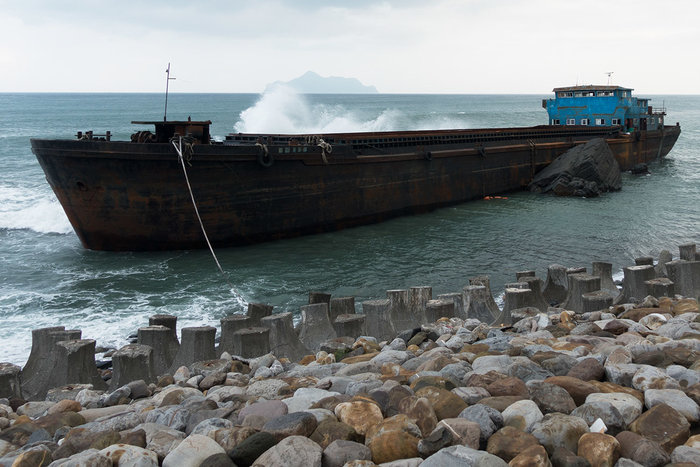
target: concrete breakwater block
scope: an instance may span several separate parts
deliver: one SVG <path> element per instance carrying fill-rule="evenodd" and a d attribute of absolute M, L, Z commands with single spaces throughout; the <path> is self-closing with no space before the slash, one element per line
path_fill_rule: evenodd
<path fill-rule="evenodd" d="M 535 303 L 534 297 L 532 291 L 528 288 L 519 287 L 520 284 L 525 285 L 524 283 L 515 283 L 513 284 L 507 284 L 512 286 L 510 287 L 506 287 L 505 292 L 504 301 L 503 316 L 509 315 L 512 310 L 522 308 L 531 307 L 535 307 L 534 303 Z"/>
<path fill-rule="evenodd" d="M 46 390 L 71 384 L 92 384 L 94 389 L 99 390 L 106 389 L 107 385 L 102 379 L 97 369 L 95 362 L 95 353 L 96 341 L 92 339 L 77 339 L 57 342 L 54 348 L 55 354 L 55 365 L 50 374 L 46 375 L 47 379 Z"/>
<path fill-rule="evenodd" d="M 469 285 L 484 286 L 485 288 L 485 293 L 486 305 L 493 316 L 497 316 L 500 312 L 500 309 L 496 303 L 490 286 L 490 277 L 487 275 L 481 275 L 469 279 Z"/>
<path fill-rule="evenodd" d="M 432 287 L 428 286 L 417 286 L 409 288 L 410 302 L 410 312 L 415 318 L 419 324 L 427 324 L 427 321 L 425 317 L 425 308 L 428 301 L 432 299 Z"/>
<path fill-rule="evenodd" d="M 299 329 L 299 340 L 303 343 L 305 347 L 315 352 L 319 350 L 322 343 L 333 338 L 337 337 L 329 317 L 329 303 L 325 302 L 320 302 L 307 305 L 301 307 L 301 321 Z"/>
<path fill-rule="evenodd" d="M 575 273 L 567 275 L 568 283 L 567 297 L 562 307 L 568 310 L 574 311 L 578 313 L 582 313 L 584 308 L 582 294 L 593 292 L 600 290 L 600 277 L 591 275 L 584 273 Z"/>
<path fill-rule="evenodd" d="M 547 277 L 543 289 L 543 297 L 548 304 L 560 304 L 564 302 L 566 298 L 567 289 L 568 285 L 567 280 L 567 269 L 563 265 L 553 264 L 548 267 Z"/>
<path fill-rule="evenodd" d="M 676 293 L 689 298 L 694 298 L 700 300 L 700 261 L 695 261 L 677 260 L 666 263 L 666 267 L 669 279 L 674 282 L 674 289 Z"/>
<path fill-rule="evenodd" d="M 215 345 L 215 340 L 216 328 L 209 326 L 203 326 L 199 327 L 188 327 L 182 328 L 181 344 L 170 369 L 171 375 L 181 366 L 187 366 L 197 361 L 212 360 L 216 358 Z"/>
<path fill-rule="evenodd" d="M 640 266 L 646 265 L 650 265 L 653 266 L 654 262 L 653 257 L 647 256 L 642 256 L 644 257 L 639 257 L 635 258 L 635 265 Z"/>
<path fill-rule="evenodd" d="M 396 331 L 399 332 L 414 327 L 420 318 L 413 315 L 410 305 L 410 291 L 407 289 L 386 290 L 387 299 L 390 301 L 390 308 L 389 312 Z"/>
<path fill-rule="evenodd" d="M 695 243 L 689 243 L 687 244 L 679 245 L 679 252 L 681 260 L 690 261 L 697 261 L 697 249 Z"/>
<path fill-rule="evenodd" d="M 57 364 L 58 354 L 55 347 L 58 342 L 76 339 L 80 339 L 82 332 L 78 330 L 67 330 L 62 326 L 36 329 L 32 331 L 32 347 L 29 359 L 21 374 L 21 385 L 23 396 L 29 400 L 43 399 L 50 388 L 50 377 Z"/>
<path fill-rule="evenodd" d="M 249 328 L 240 329 L 233 333 L 233 341 L 234 347 L 239 351 L 235 354 L 245 358 L 252 358 L 266 355 L 270 350 L 270 329 L 266 327 L 247 327 Z"/>
<path fill-rule="evenodd" d="M 522 279 L 526 277 L 535 277 L 536 275 L 536 271 L 534 270 L 522 270 L 524 271 L 520 271 L 516 272 L 516 282 L 521 282 L 521 278 Z"/>
<path fill-rule="evenodd" d="M 262 318 L 272 315 L 273 310 L 273 306 L 262 303 L 249 303 L 246 316 L 250 318 L 249 326 L 258 327 L 262 325 L 261 322 Z"/>
<path fill-rule="evenodd" d="M 662 297 L 673 297 L 675 293 L 674 284 L 670 279 L 663 277 L 658 277 L 651 280 L 644 281 L 647 287 L 647 294 L 657 298 Z"/>
<path fill-rule="evenodd" d="M 163 314 L 157 314 L 149 317 L 149 326 L 164 326 L 169 329 L 170 329 L 172 337 L 177 341 L 177 317 L 173 315 Z"/>
<path fill-rule="evenodd" d="M 463 293 L 447 293 L 438 295 L 437 299 L 448 300 L 452 300 L 454 307 L 454 316 L 463 319 L 467 318 L 465 309 L 464 304 L 464 298 Z"/>
<path fill-rule="evenodd" d="M 323 292 L 315 292 L 311 291 L 313 292 L 309 292 L 309 297 L 308 304 L 312 304 L 323 303 L 327 304 L 330 308 L 330 302 L 332 298 L 331 294 Z"/>
<path fill-rule="evenodd" d="M 611 293 L 605 290 L 599 290 L 597 291 L 589 292 L 582 294 L 583 312 L 584 313 L 603 310 L 606 311 L 613 305 L 614 298 Z"/>
<path fill-rule="evenodd" d="M 609 293 L 613 296 L 613 298 L 617 297 L 620 293 L 612 277 L 612 263 L 599 261 L 597 261 L 592 263 L 592 275 L 599 277 L 601 281 L 600 285 L 600 289 Z"/>
<path fill-rule="evenodd" d="M 160 325 L 145 326 L 137 330 L 137 344 L 146 345 L 152 347 L 153 365 L 153 372 L 158 376 L 167 373 L 171 366 L 180 347 L 179 343 L 168 327 Z"/>
<path fill-rule="evenodd" d="M 455 310 L 454 301 L 451 299 L 435 299 L 427 302 L 425 311 L 426 319 L 431 323 L 443 318 L 450 318 L 455 317 Z"/>
<path fill-rule="evenodd" d="M 390 309 L 391 311 L 391 302 L 387 299 L 381 300 L 370 300 L 362 302 L 363 312 L 365 316 L 365 322 L 367 330 L 371 332 L 374 337 L 381 341 L 393 339 L 397 333 L 391 318 Z"/>
<path fill-rule="evenodd" d="M 349 297 L 339 297 L 331 298 L 329 314 L 331 322 L 332 324 L 338 316 L 348 314 L 352 314 L 356 313 L 355 306 L 355 298 L 351 296 Z"/>
<path fill-rule="evenodd" d="M 272 314 L 261 319 L 261 325 L 270 329 L 269 338 L 270 352 L 279 358 L 285 357 L 292 361 L 298 361 L 310 352 L 301 342 L 294 329 L 292 313 L 290 312 Z"/>
<path fill-rule="evenodd" d="M 334 328 L 337 336 L 341 337 L 348 336 L 354 338 L 358 338 L 358 337 L 366 334 L 365 327 L 365 322 L 366 316 L 363 314 L 356 314 L 344 314 L 337 316 L 333 323 Z"/>
<path fill-rule="evenodd" d="M 535 276 L 524 276 L 521 278 L 521 282 L 524 282 L 531 291 L 531 296 L 532 304 L 527 306 L 538 308 L 541 312 L 546 312 L 549 307 L 548 302 L 544 298 L 542 291 L 543 281 Z"/>
<path fill-rule="evenodd" d="M 239 330 L 251 327 L 253 327 L 253 320 L 249 316 L 241 314 L 233 314 L 225 317 L 220 320 L 221 326 L 221 332 L 218 350 L 217 353 L 219 355 L 224 352 L 227 352 L 231 355 L 240 355 L 240 348 L 236 346 L 234 335 Z"/>
<path fill-rule="evenodd" d="M 141 380 L 148 384 L 157 380 L 154 368 L 154 352 L 152 347 L 148 345 L 136 344 L 130 344 L 124 346 L 112 355 L 113 368 L 113 372 L 109 387 L 110 392 L 131 382 Z"/>
<path fill-rule="evenodd" d="M 622 291 L 619 296 L 615 299 L 615 304 L 626 302 L 633 298 L 641 302 L 647 294 L 647 287 L 645 282 L 656 277 L 655 268 L 651 265 L 637 265 L 623 268 L 624 275 Z"/>
<path fill-rule="evenodd" d="M 22 398 L 20 379 L 21 368 L 18 366 L 11 363 L 4 362 L 0 364 L 0 398 L 5 398 L 9 399 L 14 398 Z"/>
<path fill-rule="evenodd" d="M 487 287 L 483 285 L 468 285 L 463 288 L 463 296 L 465 312 L 467 318 L 473 318 L 485 323 L 491 323 L 497 316 L 500 312 L 497 307 L 498 314 L 494 315 L 488 303 L 494 298 L 490 294 Z"/>

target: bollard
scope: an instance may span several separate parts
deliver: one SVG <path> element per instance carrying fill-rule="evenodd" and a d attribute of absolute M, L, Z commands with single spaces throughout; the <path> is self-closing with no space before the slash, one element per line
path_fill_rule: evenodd
<path fill-rule="evenodd" d="M 557 264 L 551 264 L 548 268 L 547 278 L 543 290 L 543 296 L 545 301 L 549 304 L 559 304 L 564 302 L 566 298 L 567 286 L 567 276 L 565 267 Z"/>
<path fill-rule="evenodd" d="M 154 356 L 153 349 L 150 345 L 134 344 L 129 344 L 124 346 L 114 353 L 112 357 L 113 365 L 113 372 L 111 381 L 108 389 L 112 391 L 134 381 L 142 380 L 147 384 L 157 381 L 156 374 L 154 370 Z"/>
<path fill-rule="evenodd" d="M 463 287 L 463 298 L 466 317 L 476 319 L 484 323 L 489 324 L 495 319 L 497 315 L 494 315 L 488 305 L 489 299 L 493 300 L 486 286 L 480 285 L 471 285 Z"/>
<path fill-rule="evenodd" d="M 689 243 L 687 244 L 679 245 L 680 260 L 692 261 L 696 261 L 696 243 Z"/>
<path fill-rule="evenodd" d="M 334 328 L 338 337 L 343 337 L 348 336 L 356 339 L 358 337 L 366 334 L 365 329 L 365 322 L 366 316 L 363 314 L 356 314 L 343 314 L 338 316 L 333 323 Z"/>
<path fill-rule="evenodd" d="M 622 291 L 620 295 L 614 301 L 615 304 L 624 303 L 628 301 L 633 297 L 641 302 L 647 294 L 647 288 L 645 281 L 650 280 L 655 278 L 655 271 L 653 266 L 649 265 L 642 265 L 638 266 L 623 267 L 624 276 Z"/>
<path fill-rule="evenodd" d="M 58 342 L 69 340 L 80 339 L 81 335 L 81 330 L 65 330 L 63 326 L 39 329 L 32 331 L 32 352 L 37 358 L 31 356 L 27 364 L 21 372 L 21 388 L 23 396 L 28 400 L 43 400 L 48 390 L 53 388 L 50 378 L 56 366 L 57 352 L 55 347 Z"/>
<path fill-rule="evenodd" d="M 149 317 L 149 326 L 153 326 L 157 325 L 164 326 L 170 329 L 172 337 L 177 341 L 177 317 L 173 315 L 163 314 L 157 314 Z"/>
<path fill-rule="evenodd" d="M 428 323 L 434 323 L 442 318 L 451 318 L 455 316 L 455 308 L 454 301 L 450 299 L 435 299 L 427 302 L 425 312 Z"/>
<path fill-rule="evenodd" d="M 586 293 L 593 292 L 600 290 L 601 279 L 597 276 L 593 276 L 585 273 L 576 273 L 567 275 L 568 283 L 567 298 L 561 307 L 579 313 L 583 313 L 583 302 L 582 295 Z"/>
<path fill-rule="evenodd" d="M 462 293 L 449 293 L 438 295 L 437 299 L 442 299 L 451 300 L 454 305 L 454 316 L 463 319 L 467 318 L 465 309 L 464 304 L 464 298 Z"/>
<path fill-rule="evenodd" d="M 600 290 L 606 291 L 615 298 L 619 295 L 619 291 L 612 278 L 612 263 L 596 261 L 592 263 L 592 275 L 600 277 L 601 284 L 600 285 Z"/>
<path fill-rule="evenodd" d="M 268 354 L 270 351 L 270 338 L 269 340 L 270 329 L 266 327 L 247 327 L 249 328 L 239 329 L 233 333 L 233 344 L 236 349 L 239 349 L 239 353 L 235 354 L 245 358 L 253 358 Z"/>
<path fill-rule="evenodd" d="M 309 297 L 308 304 L 326 303 L 330 308 L 331 294 L 326 293 L 322 292 L 309 292 Z"/>
<path fill-rule="evenodd" d="M 532 277 L 536 276 L 536 271 L 534 270 L 523 270 L 525 271 L 516 272 L 516 282 L 521 282 L 521 278 L 522 279 L 526 277 Z"/>
<path fill-rule="evenodd" d="M 674 282 L 667 278 L 663 277 L 657 277 L 657 278 L 645 281 L 647 288 L 647 294 L 657 298 L 662 297 L 673 297 L 675 293 L 674 288 Z"/>
<path fill-rule="evenodd" d="M 687 298 L 694 298 L 700 301 L 700 261 L 694 261 L 676 260 L 666 264 L 669 279 L 674 282 L 674 292 Z"/>
<path fill-rule="evenodd" d="M 490 286 L 490 279 L 488 275 L 481 275 L 469 279 L 469 285 L 477 285 L 484 286 L 486 294 L 485 297 L 487 306 L 492 316 L 497 316 L 500 312 L 500 310 L 494 299 Z"/>
<path fill-rule="evenodd" d="M 542 291 L 542 287 L 543 281 L 535 276 L 525 276 L 521 279 L 532 292 L 532 304 L 527 306 L 533 307 L 538 309 L 542 312 L 547 312 L 549 305 L 544 298 Z"/>
<path fill-rule="evenodd" d="M 314 352 L 318 352 L 322 343 L 326 341 L 337 337 L 329 318 L 329 312 L 328 303 L 324 302 L 317 302 L 317 303 L 306 305 L 301 307 L 301 321 L 299 329 L 299 339 L 305 347 Z"/>
<path fill-rule="evenodd" d="M 153 325 L 139 328 L 137 332 L 137 343 L 143 345 L 150 346 L 152 350 L 152 356 L 153 362 L 152 366 L 154 374 L 158 376 L 166 374 L 172 365 L 179 348 L 179 343 L 177 339 L 173 339 L 171 329 L 162 325 Z"/>
<path fill-rule="evenodd" d="M 667 263 L 673 260 L 671 253 L 667 250 L 662 250 L 659 255 L 659 259 L 655 268 L 656 277 L 667 277 L 666 264 Z"/>
<path fill-rule="evenodd" d="M 641 257 L 635 258 L 635 265 L 638 266 L 642 266 L 649 265 L 653 266 L 653 257 L 647 256 L 643 256 L 645 257 Z"/>
<path fill-rule="evenodd" d="M 199 327 L 186 327 L 181 329 L 181 345 L 170 368 L 170 374 L 174 374 L 177 369 L 182 366 L 187 366 L 195 362 L 208 360 L 212 360 L 216 358 L 215 345 L 215 340 L 216 328 L 211 326 L 203 326 Z"/>
<path fill-rule="evenodd" d="M 371 300 L 362 302 L 363 312 L 365 316 L 365 322 L 366 328 L 369 333 L 380 341 L 393 339 L 396 335 L 396 331 L 390 315 L 390 300 L 386 299 L 382 300 Z"/>
<path fill-rule="evenodd" d="M 273 306 L 262 303 L 249 303 L 247 310 L 247 315 L 250 319 L 248 326 L 261 326 L 261 322 L 262 318 L 272 315 Z"/>
<path fill-rule="evenodd" d="M 604 310 L 607 311 L 613 304 L 614 298 L 612 294 L 606 290 L 599 290 L 591 292 L 582 293 L 582 303 L 583 307 L 582 312 L 585 313 Z"/>
<path fill-rule="evenodd" d="M 399 289 L 395 290 L 390 290 L 386 291 L 387 298 L 390 302 L 390 312 L 391 320 L 394 325 L 395 330 L 398 332 L 408 329 L 414 328 L 418 323 L 416 319 L 411 312 L 410 307 L 410 291 L 407 289 Z"/>
<path fill-rule="evenodd" d="M 331 323 L 334 323 L 336 319 L 339 315 L 351 314 L 355 314 L 355 302 L 354 297 L 345 297 L 331 298 L 330 305 L 330 310 L 329 315 Z"/>
<path fill-rule="evenodd" d="M 0 364 L 0 398 L 13 399 L 13 398 L 22 399 L 20 379 L 21 368 L 18 366 L 11 363 L 4 362 Z"/>
<path fill-rule="evenodd" d="M 425 324 L 427 321 L 425 317 L 425 307 L 427 302 L 432 299 L 432 287 L 428 286 L 419 286 L 417 287 L 411 287 L 409 292 L 410 304 L 409 303 L 410 312 L 417 324 Z M 369 322 L 366 319 L 366 326 Z"/>
<path fill-rule="evenodd" d="M 294 329 L 292 315 L 291 311 L 284 313 L 278 313 L 262 318 L 261 321 L 262 327 L 266 327 L 270 329 L 269 336 L 269 344 L 270 352 L 278 358 L 285 357 L 296 363 L 311 352 L 301 343 Z"/>
<path fill-rule="evenodd" d="M 57 342 L 54 348 L 56 356 L 55 361 L 55 365 L 48 379 L 47 390 L 67 385 L 82 384 L 92 384 L 95 390 L 101 390 L 106 389 L 106 385 L 100 376 L 95 363 L 95 350 L 96 342 L 92 339 L 75 339 L 73 340 L 66 340 Z"/>
<path fill-rule="evenodd" d="M 231 355 L 241 355 L 240 353 L 241 349 L 235 346 L 234 337 L 234 333 L 244 328 L 253 327 L 253 320 L 250 316 L 238 314 L 234 314 L 225 317 L 220 320 L 221 324 L 221 333 L 217 355 L 221 355 L 223 352 L 227 352 Z"/>

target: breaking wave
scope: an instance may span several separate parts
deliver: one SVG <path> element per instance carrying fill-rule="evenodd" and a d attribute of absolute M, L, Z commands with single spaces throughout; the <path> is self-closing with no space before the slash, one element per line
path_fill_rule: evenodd
<path fill-rule="evenodd" d="M 65 214 L 57 200 L 53 198 L 43 197 L 15 187 L 0 186 L 0 229 L 29 229 L 39 233 L 52 233 L 67 234 L 71 232 L 72 228 Z"/>

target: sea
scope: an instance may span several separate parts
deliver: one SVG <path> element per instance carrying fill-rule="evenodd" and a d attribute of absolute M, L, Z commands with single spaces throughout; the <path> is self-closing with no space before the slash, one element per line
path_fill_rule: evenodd
<path fill-rule="evenodd" d="M 358 313 L 364 300 L 386 298 L 386 290 L 432 285 L 434 295 L 461 291 L 473 275 L 490 275 L 494 296 L 502 297 L 504 284 L 515 281 L 517 271 L 534 270 L 544 280 L 549 264 L 591 268 L 591 261 L 611 261 L 616 278 L 622 278 L 622 268 L 641 256 L 656 256 L 666 248 L 677 258 L 679 244 L 700 241 L 700 96 L 651 95 L 653 105 L 667 108 L 666 124 L 681 123 L 682 133 L 671 153 L 662 161 L 650 164 L 650 175 L 623 174 L 623 190 L 594 198 L 565 198 L 521 192 L 508 193 L 501 199 L 477 200 L 427 213 L 347 230 L 249 246 L 215 249 L 223 274 L 208 250 L 157 252 L 102 252 L 83 249 L 30 148 L 30 138 L 74 138 L 77 131 L 112 132 L 114 139 L 128 139 L 135 130 L 150 129 L 130 121 L 163 120 L 166 104 L 162 94 L 129 93 L 21 94 L 0 94 L 0 361 L 24 365 L 30 351 L 32 329 L 61 325 L 69 329 L 81 329 L 83 338 L 95 339 L 98 346 L 120 348 L 154 314 L 176 314 L 179 327 L 218 324 L 228 314 L 244 313 L 249 302 L 274 304 L 274 312 L 292 311 L 297 316 L 310 291 L 327 292 L 337 297 L 354 296 Z M 418 95 L 380 94 L 358 95 L 301 95 L 283 87 L 263 94 L 169 94 L 166 115 L 171 119 L 212 120 L 212 136 L 222 140 L 230 132 L 303 133 L 528 126 L 548 123 L 542 100 L 550 95 Z"/>

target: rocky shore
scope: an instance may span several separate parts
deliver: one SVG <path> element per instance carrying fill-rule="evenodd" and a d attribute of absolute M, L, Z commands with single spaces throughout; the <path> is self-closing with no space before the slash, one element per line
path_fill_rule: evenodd
<path fill-rule="evenodd" d="M 700 257 L 694 244 L 680 245 L 679 260 L 664 251 L 658 261 L 646 257 L 625 268 L 621 289 L 612 280 L 610 263 L 594 262 L 591 270 L 551 265 L 544 280 L 531 271 L 519 271 L 505 290 L 503 308 L 496 305 L 486 276 L 471 278 L 462 291 L 433 298 L 430 286 L 387 291 L 387 299 L 365 301 L 357 314 L 354 299 L 312 292 L 295 330 L 290 313 L 274 314 L 271 306 L 251 303 L 247 314 L 223 318 L 217 347 L 215 327 L 183 328 L 178 340 L 175 316 L 158 315 L 138 331 L 136 342 L 111 353 L 111 364 L 95 363 L 96 341 L 81 338 L 81 331 L 58 328 L 34 329 L 31 355 L 24 368 L 0 362 L 0 466 L 373 466 L 700 466 Z"/>

